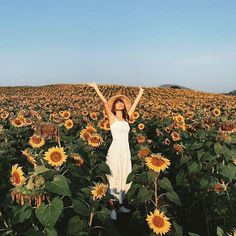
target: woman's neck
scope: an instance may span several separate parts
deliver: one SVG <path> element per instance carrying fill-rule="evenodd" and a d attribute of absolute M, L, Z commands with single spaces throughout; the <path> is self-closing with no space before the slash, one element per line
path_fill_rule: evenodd
<path fill-rule="evenodd" d="M 116 117 L 120 119 L 124 118 L 123 117 L 123 115 L 122 111 L 116 111 Z"/>

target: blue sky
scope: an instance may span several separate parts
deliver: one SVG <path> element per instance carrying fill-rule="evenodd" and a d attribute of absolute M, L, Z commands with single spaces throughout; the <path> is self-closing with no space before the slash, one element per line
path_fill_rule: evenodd
<path fill-rule="evenodd" d="M 39 85 L 61 83 L 83 83 L 94 81 L 100 84 L 117 84 L 137 86 L 157 86 L 169 83 L 178 84 L 198 90 L 212 92 L 225 92 L 236 89 L 236 13 L 236 0 L 145 0 L 89 0 L 85 1 L 73 0 L 0 0 L 0 86 L 29 85 Z"/>

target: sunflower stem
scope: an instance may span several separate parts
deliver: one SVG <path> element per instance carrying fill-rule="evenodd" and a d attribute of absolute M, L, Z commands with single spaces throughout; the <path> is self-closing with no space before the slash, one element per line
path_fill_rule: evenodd
<path fill-rule="evenodd" d="M 89 224 L 90 228 L 92 226 L 93 216 L 94 216 L 94 212 L 92 211 L 90 215 Z"/>

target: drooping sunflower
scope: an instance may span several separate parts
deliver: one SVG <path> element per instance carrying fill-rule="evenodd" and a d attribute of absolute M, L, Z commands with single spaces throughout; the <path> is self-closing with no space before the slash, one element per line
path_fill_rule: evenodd
<path fill-rule="evenodd" d="M 90 136 L 87 141 L 89 145 L 93 147 L 97 147 L 101 145 L 103 141 L 102 137 L 98 134 L 94 134 L 90 135 Z"/>
<path fill-rule="evenodd" d="M 92 188 L 91 193 L 93 197 L 93 200 L 97 199 L 101 199 L 106 194 L 108 186 L 107 184 L 99 183 L 98 183 Z"/>
<path fill-rule="evenodd" d="M 80 154 L 74 153 L 70 156 L 75 160 L 75 166 L 79 167 L 83 165 L 84 164 L 84 160 L 81 156 Z"/>
<path fill-rule="evenodd" d="M 146 221 L 147 221 L 149 228 L 153 230 L 155 234 L 160 234 L 161 236 L 169 232 L 170 231 L 171 223 L 169 222 L 169 218 L 165 216 L 163 212 L 161 212 L 157 209 L 155 209 L 154 212 L 150 212 L 150 215 L 147 215 Z"/>
<path fill-rule="evenodd" d="M 25 178 L 23 175 L 22 167 L 19 167 L 18 164 L 16 164 L 12 166 L 11 174 L 11 178 L 10 179 L 11 182 L 14 186 L 21 185 L 23 182 L 24 184 Z"/>
<path fill-rule="evenodd" d="M 68 129 L 71 129 L 73 126 L 73 120 L 71 119 L 67 119 L 65 122 L 64 126 Z"/>
<path fill-rule="evenodd" d="M 34 135 L 30 137 L 29 142 L 30 145 L 34 148 L 38 148 L 42 147 L 45 143 L 45 142 L 44 138 L 38 135 L 34 134 Z"/>
<path fill-rule="evenodd" d="M 44 159 L 47 160 L 50 165 L 55 166 L 61 166 L 66 160 L 68 156 L 65 154 L 64 149 L 62 146 L 61 148 L 56 146 L 56 147 L 49 148 L 47 152 L 45 152 Z"/>
<path fill-rule="evenodd" d="M 26 155 L 27 160 L 34 166 L 37 165 L 35 158 L 34 158 L 28 150 L 29 149 L 26 149 L 22 151 L 22 153 L 25 157 Z"/>
<path fill-rule="evenodd" d="M 159 153 L 157 154 L 151 154 L 151 156 L 150 157 L 146 157 L 145 160 L 146 164 L 148 167 L 150 169 L 156 172 L 164 171 L 165 169 L 169 167 L 170 163 L 170 160 L 164 157 L 160 154 Z"/>

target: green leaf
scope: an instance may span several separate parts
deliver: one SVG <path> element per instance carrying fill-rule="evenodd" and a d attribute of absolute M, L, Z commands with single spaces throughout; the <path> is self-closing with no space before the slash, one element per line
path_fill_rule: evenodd
<path fill-rule="evenodd" d="M 220 165 L 218 170 L 219 174 L 220 174 L 226 178 L 227 178 L 230 183 L 235 177 L 236 175 L 236 167 L 231 164 L 227 164 L 229 165 Z"/>
<path fill-rule="evenodd" d="M 111 210 L 108 209 L 104 207 L 100 210 L 102 211 L 97 212 L 97 215 L 99 219 L 102 223 L 104 223 L 110 220 L 111 216 L 110 217 Z"/>
<path fill-rule="evenodd" d="M 178 205 L 182 206 L 182 205 L 180 201 L 179 197 L 175 191 L 170 191 L 172 192 L 167 192 L 166 195 L 169 200 Z"/>
<path fill-rule="evenodd" d="M 161 188 L 169 191 L 173 191 L 173 188 L 171 183 L 168 178 L 164 177 L 162 178 L 164 179 L 158 179 L 158 183 Z"/>
<path fill-rule="evenodd" d="M 75 216 L 71 218 L 70 219 L 68 223 L 67 234 L 70 235 L 76 236 L 76 235 L 80 236 L 78 235 L 86 235 L 86 234 L 84 234 L 85 230 L 87 226 L 86 222 L 82 221 L 79 216 Z M 88 236 L 89 234 L 89 232 L 87 232 L 87 234 Z"/>
<path fill-rule="evenodd" d="M 153 182 L 154 180 L 158 175 L 158 173 L 151 170 L 150 169 L 147 173 L 148 179 L 149 182 Z"/>
<path fill-rule="evenodd" d="M 223 230 L 218 226 L 217 227 L 217 236 L 225 236 L 225 234 Z"/>
<path fill-rule="evenodd" d="M 86 217 L 90 215 L 90 211 L 88 207 L 83 203 L 75 199 L 72 200 L 72 205 L 75 212 L 81 215 L 86 216 Z"/>
<path fill-rule="evenodd" d="M 49 170 L 51 169 L 49 169 L 44 166 L 38 166 L 38 165 L 34 167 L 34 174 L 37 175 L 47 171 Z"/>
<path fill-rule="evenodd" d="M 138 194 L 137 195 L 137 202 L 139 203 L 144 202 L 150 200 L 151 196 L 152 198 L 153 193 L 150 189 L 148 192 L 148 188 L 147 190 L 146 186 L 142 186 L 139 190 Z"/>
<path fill-rule="evenodd" d="M 25 221 L 30 218 L 32 213 L 32 209 L 28 204 L 24 204 L 23 206 L 18 205 L 14 206 L 12 206 L 12 213 L 13 217 L 11 218 L 13 218 L 12 223 L 15 224 L 21 223 Z"/>
<path fill-rule="evenodd" d="M 134 171 L 130 172 L 128 176 L 127 175 L 126 184 L 127 184 L 131 182 L 135 179 L 136 176 L 134 172 L 132 172 Z"/>
<path fill-rule="evenodd" d="M 68 183 L 67 182 L 67 178 L 62 175 L 55 175 L 53 181 L 51 182 L 47 182 L 45 186 L 46 189 L 54 193 L 56 193 L 65 196 L 71 196 L 71 194 Z"/>
<path fill-rule="evenodd" d="M 200 149 L 203 145 L 203 143 L 194 142 L 191 146 L 190 148 L 193 150 L 195 150 Z"/>
<path fill-rule="evenodd" d="M 218 159 L 217 158 L 217 156 L 213 155 L 208 152 L 207 152 L 202 156 L 201 161 L 210 161 Z"/>
<path fill-rule="evenodd" d="M 183 234 L 183 227 L 176 223 L 178 222 L 174 221 L 173 220 L 173 225 L 175 229 L 176 234 L 174 235 L 178 236 L 182 236 Z"/>
<path fill-rule="evenodd" d="M 58 235 L 56 229 L 52 228 L 50 229 L 46 228 L 46 235 L 49 236 L 57 236 Z"/>
<path fill-rule="evenodd" d="M 190 174 L 200 172 L 202 168 L 202 164 L 200 163 L 194 162 L 188 166 L 188 170 Z"/>
<path fill-rule="evenodd" d="M 183 155 L 180 159 L 179 167 L 180 166 L 182 165 L 190 160 L 189 156 L 185 155 Z"/>
<path fill-rule="evenodd" d="M 181 170 L 177 173 L 176 178 L 176 182 L 178 186 L 186 186 L 186 187 L 190 185 L 187 178 L 186 179 L 186 175 L 183 169 L 179 169 Z"/>
<path fill-rule="evenodd" d="M 192 236 L 201 236 L 199 234 L 195 234 L 195 233 L 188 232 L 189 235 Z"/>
<path fill-rule="evenodd" d="M 216 155 L 220 155 L 223 154 L 223 146 L 219 143 L 215 143 L 214 146 L 214 148 Z"/>
<path fill-rule="evenodd" d="M 47 205 L 44 203 L 41 204 L 40 207 L 35 209 L 35 213 L 37 218 L 43 226 L 50 229 L 53 228 L 58 219 L 61 214 L 63 210 L 63 201 L 58 197 L 54 197 L 56 198 L 53 198 L 52 202 Z"/>

